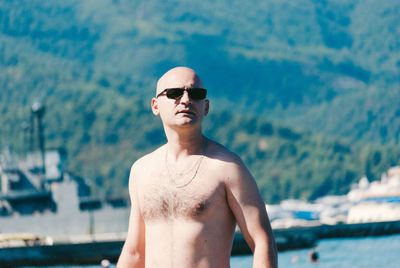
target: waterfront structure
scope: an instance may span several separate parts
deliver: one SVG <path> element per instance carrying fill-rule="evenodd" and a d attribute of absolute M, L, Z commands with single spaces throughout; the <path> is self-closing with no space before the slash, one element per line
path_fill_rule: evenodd
<path fill-rule="evenodd" d="M 333 225 L 347 223 L 351 224 L 356 223 L 400 221 L 400 166 L 391 167 L 386 173 L 382 174 L 381 180 L 377 181 L 369 182 L 366 176 L 362 177 L 358 183 L 354 185 L 347 195 L 337 196 L 325 196 L 312 202 L 307 202 L 299 200 L 285 200 L 277 205 L 266 205 L 273 228 L 288 228 L 301 226 L 306 227 L 318 225 Z"/>
<path fill-rule="evenodd" d="M 89 188 L 83 179 L 64 170 L 65 163 L 61 163 L 65 157 L 57 150 L 45 151 L 46 174 L 34 173 L 35 167 L 30 167 L 26 158 L 19 158 L 6 150 L 1 154 L 0 171 L 2 190 L 0 197 L 0 233 L 7 233 L 28 232 L 53 236 L 68 236 L 73 235 L 118 232 L 126 232 L 129 216 L 129 201 L 122 198 L 103 200 L 92 198 L 90 194 Z M 42 185 L 37 182 L 41 181 Z"/>
<path fill-rule="evenodd" d="M 26 146 L 28 150 L 23 156 L 13 153 L 10 147 L 4 148 L 0 155 L 0 183 L 1 188 L 0 197 L 0 233 L 36 233 L 41 235 L 60 236 L 68 236 L 72 235 L 119 232 L 126 232 L 130 211 L 128 198 L 111 198 L 103 200 L 93 198 L 90 193 L 90 189 L 83 178 L 70 173 L 66 170 L 67 162 L 67 152 L 62 149 L 46 150 L 42 124 L 45 108 L 40 102 L 35 101 L 31 108 L 30 124 L 26 126 L 26 132 L 28 136 L 26 140 Z"/>
<path fill-rule="evenodd" d="M 277 205 L 266 205 L 269 215 L 272 227 L 275 229 L 281 228 L 304 227 L 317 226 L 323 224 L 328 225 L 332 225 L 344 223 L 347 221 L 347 217 L 348 211 L 352 204 L 347 198 L 347 196 L 326 196 L 316 200 L 313 202 L 307 202 L 305 201 L 292 199 L 283 201 Z"/>
<path fill-rule="evenodd" d="M 375 222 L 400 220 L 400 166 L 396 166 L 389 169 L 386 173 L 382 174 L 380 181 L 369 182 L 367 178 L 363 177 L 357 185 L 348 193 L 348 197 L 354 204 L 349 210 L 347 221 L 347 223 Z"/>

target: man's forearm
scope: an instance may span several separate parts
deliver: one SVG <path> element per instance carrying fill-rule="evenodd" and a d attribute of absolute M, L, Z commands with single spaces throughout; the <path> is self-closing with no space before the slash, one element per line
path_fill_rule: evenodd
<path fill-rule="evenodd" d="M 253 256 L 253 268 L 276 268 L 278 263 L 277 256 L 277 252 L 276 247 L 274 243 L 264 243 L 261 245 L 256 243 L 255 246 Z"/>

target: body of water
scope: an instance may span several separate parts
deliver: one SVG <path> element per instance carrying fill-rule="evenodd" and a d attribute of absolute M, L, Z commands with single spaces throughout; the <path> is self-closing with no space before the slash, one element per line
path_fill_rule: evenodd
<path fill-rule="evenodd" d="M 279 267 L 304 268 L 309 267 L 322 268 L 344 268 L 349 267 L 353 268 L 357 267 L 364 268 L 395 268 L 400 267 L 400 235 L 394 235 L 390 236 L 371 237 L 361 238 L 331 239 L 320 240 L 314 250 L 319 254 L 319 261 L 313 264 L 309 259 L 310 249 L 306 249 L 281 252 L 278 254 Z M 235 256 L 231 258 L 231 268 L 247 268 L 252 267 L 252 256 Z"/>
<path fill-rule="evenodd" d="M 280 252 L 278 256 L 279 260 L 279 267 L 284 268 L 288 267 L 293 268 L 346 268 L 395 268 L 400 267 L 400 235 L 394 235 L 390 236 L 386 236 L 359 238 L 331 239 L 320 240 L 314 250 L 319 254 L 319 261 L 313 264 L 309 258 L 310 249 L 305 249 Z M 235 256 L 231 257 L 231 268 L 252 268 L 252 255 L 245 256 Z M 92 265 L 90 266 L 53 266 L 50 268 L 97 268 L 101 265 Z"/>

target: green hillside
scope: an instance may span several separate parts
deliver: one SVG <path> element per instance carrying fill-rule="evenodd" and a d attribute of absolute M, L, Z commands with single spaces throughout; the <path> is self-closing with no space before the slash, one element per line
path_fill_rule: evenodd
<path fill-rule="evenodd" d="M 161 124 L 150 112 L 149 105 L 157 77 L 175 65 L 191 66 L 197 70 L 210 92 L 212 111 L 205 127 L 206 133 L 241 155 L 257 179 L 266 200 L 275 202 L 287 197 L 314 198 L 327 193 L 343 193 L 364 173 L 374 180 L 391 165 L 399 164 L 400 114 L 400 20 L 400 2 L 392 0 L 382 2 L 369 0 L 299 1 L 282 0 L 216 1 L 130 1 L 126 0 L 58 1 L 2 1 L 0 6 L 0 148 L 10 143 L 17 152 L 23 152 L 24 142 L 20 124 L 27 119 L 30 105 L 36 97 L 43 96 L 46 102 L 45 130 L 48 147 L 65 147 L 69 153 L 69 170 L 86 177 L 99 195 L 126 192 L 127 174 L 133 161 L 164 142 Z"/>

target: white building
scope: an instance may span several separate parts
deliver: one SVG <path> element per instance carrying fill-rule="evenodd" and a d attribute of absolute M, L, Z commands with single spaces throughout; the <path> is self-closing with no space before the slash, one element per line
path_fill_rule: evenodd
<path fill-rule="evenodd" d="M 400 220 L 400 166 L 389 168 L 387 174 L 383 174 L 380 181 L 376 181 L 369 183 L 366 177 L 363 177 L 355 188 L 348 193 L 348 199 L 355 203 L 350 209 L 348 215 L 347 222 L 350 223 L 375 222 Z"/>

